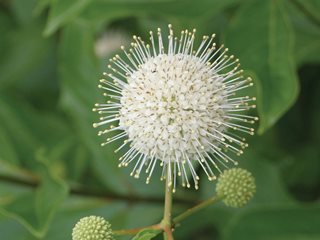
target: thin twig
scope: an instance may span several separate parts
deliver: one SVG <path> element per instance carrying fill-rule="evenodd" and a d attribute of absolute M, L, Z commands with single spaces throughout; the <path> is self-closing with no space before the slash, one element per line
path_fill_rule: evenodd
<path fill-rule="evenodd" d="M 134 235 L 141 231 L 142 230 L 146 229 L 161 230 L 161 228 L 160 224 L 156 224 L 154 225 L 148 226 L 136 228 L 130 229 L 121 230 L 117 230 L 113 231 L 113 234 L 116 235 Z"/>
<path fill-rule="evenodd" d="M 218 196 L 214 196 L 210 198 L 209 199 L 202 202 L 198 204 L 179 215 L 173 219 L 173 226 L 177 225 L 180 222 L 196 212 L 197 212 L 203 209 L 208 206 L 213 204 L 221 200 L 223 198 Z"/>
<path fill-rule="evenodd" d="M 82 196 L 99 198 L 103 200 L 109 201 L 114 200 L 127 201 L 131 203 L 136 203 L 140 202 L 149 203 L 162 203 L 163 201 L 162 197 L 142 196 L 137 195 L 133 194 L 128 194 L 128 195 L 109 192 L 103 192 L 100 190 L 94 190 L 79 186 L 70 186 L 70 194 Z M 36 177 L 28 178 L 30 179 L 15 177 L 17 176 L 12 176 L 0 175 L 0 182 L 6 182 L 27 187 L 36 188 L 40 183 L 40 179 Z M 197 202 L 195 199 L 191 199 L 177 198 L 176 202 L 180 204 L 191 205 Z"/>

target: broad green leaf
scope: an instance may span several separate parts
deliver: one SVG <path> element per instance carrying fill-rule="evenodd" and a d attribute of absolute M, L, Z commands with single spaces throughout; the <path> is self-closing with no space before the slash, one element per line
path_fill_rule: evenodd
<path fill-rule="evenodd" d="M 36 21 L 27 26 L 19 28 L 12 28 L 1 37 L 4 45 L 0 48 L 4 50 L 0 58 L 0 89 L 9 87 L 19 88 L 22 84 L 24 91 L 28 90 L 36 84 L 39 92 L 31 92 L 34 94 L 41 94 L 40 87 L 45 87 L 52 86 L 52 81 L 46 83 L 49 85 L 39 85 L 39 82 L 52 79 L 46 74 L 52 73 L 53 63 L 54 64 L 52 57 L 53 53 L 53 39 L 45 39 L 41 36 L 42 24 L 38 21 Z"/>
<path fill-rule="evenodd" d="M 250 1 L 243 4 L 237 12 L 235 17 L 231 21 L 226 33 L 226 45 L 232 53 L 239 57 L 243 68 L 251 70 L 259 77 L 254 79 L 256 83 L 258 91 L 257 99 L 258 103 L 258 110 L 260 117 L 260 123 L 259 132 L 262 133 L 276 123 L 276 122 L 292 105 L 295 101 L 297 96 L 299 87 L 293 60 L 293 38 L 290 23 L 282 0 L 271 0 L 269 1 Z"/>
<path fill-rule="evenodd" d="M 241 209 L 236 209 L 227 207 L 221 203 L 217 203 L 217 204 L 209 206 L 201 211 L 194 214 L 180 223 L 176 228 L 174 232 L 175 239 L 220 239 L 220 233 L 224 229 L 226 225 Z"/>
<path fill-rule="evenodd" d="M 201 0 L 197 1 L 189 0 L 166 0 L 150 1 L 146 0 L 136 1 L 126 0 L 120 1 L 98 0 L 92 2 L 80 16 L 94 21 L 95 22 L 101 22 L 112 19 L 131 16 L 151 16 L 164 17 L 168 20 L 174 23 L 181 23 L 183 21 L 189 24 L 200 19 L 208 19 L 225 8 L 229 7 L 238 2 L 237 0 L 228 0 L 224 1 L 214 0 Z"/>
<path fill-rule="evenodd" d="M 298 66 L 302 66 L 304 64 L 311 64 L 315 62 L 320 62 L 320 40 L 319 42 L 320 36 L 320 19 L 318 25 L 313 21 L 313 19 L 306 15 L 307 14 L 296 6 L 297 5 L 288 4 L 288 8 L 290 16 L 290 19 L 292 23 L 295 35 L 295 49 L 294 53 L 296 61 Z M 311 1 L 300 1 L 300 3 L 307 3 Z"/>
<path fill-rule="evenodd" d="M 55 217 L 51 224 L 48 232 L 44 239 L 49 240 L 71 239 L 72 230 L 75 225 L 80 219 L 84 217 L 93 215 L 100 216 L 104 218 L 111 223 L 112 229 L 116 229 L 119 227 L 115 225 L 114 221 L 118 216 L 120 211 L 124 211 L 127 207 L 126 203 L 117 201 L 113 201 L 93 198 L 73 195 L 68 198 L 61 207 Z M 125 219 L 125 215 L 121 217 Z"/>
<path fill-rule="evenodd" d="M 13 219 L 0 214 L 0 227 L 1 237 L 4 239 L 24 240 L 37 240 L 39 239 L 35 237 L 25 228 L 23 226 Z"/>
<path fill-rule="evenodd" d="M 0 41 L 1 44 L 0 49 L 0 90 L 3 89 L 9 95 L 14 95 L 19 98 L 26 98 L 25 102 L 31 102 L 38 107 L 45 107 L 46 110 L 51 109 L 55 103 L 57 94 L 58 95 L 56 75 L 56 58 L 54 48 L 55 48 L 53 38 L 49 39 L 43 39 L 41 31 L 42 33 L 43 24 L 40 19 L 32 18 L 29 23 L 20 25 L 15 23 L 13 26 L 8 27 L 9 22 L 0 27 L 4 34 Z M 47 100 L 43 100 L 45 95 Z"/>
<path fill-rule="evenodd" d="M 312 200 L 317 199 L 317 194 L 316 192 L 320 182 L 320 161 L 319 163 L 320 156 L 320 152 L 317 144 L 310 144 L 310 143 L 302 147 L 296 149 L 292 151 L 292 155 L 287 158 L 291 160 L 289 160 L 287 165 L 283 168 L 284 178 L 289 187 L 296 195 L 298 194 L 297 198 L 303 200 Z"/>
<path fill-rule="evenodd" d="M 6 156 L 6 158 L 11 156 L 14 159 L 3 159 L 9 162 L 13 162 L 14 161 L 17 165 L 17 154 L 19 157 L 19 162 L 23 162 L 21 158 L 23 155 L 23 160 L 26 165 L 32 167 L 33 163 L 33 155 L 36 149 L 40 144 L 39 140 L 34 135 L 31 130 L 23 119 L 26 116 L 19 105 L 18 106 L 7 98 L 3 94 L 0 98 L 0 119 L 3 129 L 5 133 L 2 137 L 7 144 L 11 144 L 9 145 L 6 151 L 10 151 L 10 148 L 16 152 L 16 157 L 12 153 Z"/>
<path fill-rule="evenodd" d="M 12 0 L 10 2 L 12 13 L 14 14 L 15 18 L 20 25 L 26 25 L 32 23 L 32 17 L 33 19 L 32 11 L 36 4 L 36 0 L 27 0 L 29 1 L 21 0 Z"/>
<path fill-rule="evenodd" d="M 289 194 L 281 177 L 279 169 L 271 162 L 276 160 L 281 161 L 283 156 L 278 156 L 279 159 L 269 159 L 266 157 L 259 154 L 252 149 L 251 150 L 247 149 L 249 150 L 243 155 L 241 163 L 241 167 L 247 169 L 252 173 L 255 178 L 257 188 L 256 193 L 253 198 L 249 203 L 249 205 L 257 205 L 277 203 L 290 203 L 294 202 L 294 201 Z"/>
<path fill-rule="evenodd" d="M 15 24 L 14 20 L 10 15 L 10 13 L 1 9 L 0 12 L 0 29 L 1 33 L 7 33 L 11 31 L 15 26 Z M 0 39 L 0 50 L 1 56 L 5 51 L 5 44 L 7 44 L 7 40 L 9 40 L 5 38 L 7 37 L 2 36 Z"/>
<path fill-rule="evenodd" d="M 44 239 L 49 240 L 71 239 L 72 230 L 76 223 L 83 217 L 92 215 L 101 216 L 111 223 L 113 229 L 119 229 L 125 227 L 125 220 L 131 209 L 125 202 L 113 201 L 110 200 L 93 198 L 88 196 L 74 195 L 70 195 L 57 210 L 54 217 L 50 223 L 47 233 L 42 238 L 34 237 L 29 233 L 27 231 L 23 226 L 13 219 L 0 214 L 0 224 L 1 238 L 5 239 L 26 240 Z M 10 184 L 0 183 L 0 203 L 1 205 L 2 195 L 6 196 L 14 194 L 22 194 L 29 191 L 28 188 Z M 31 206 L 33 204 L 25 201 L 25 205 Z"/>
<path fill-rule="evenodd" d="M 25 102 L 33 102 L 38 107 L 40 106 L 52 109 L 53 98 L 57 96 L 57 84 L 55 71 L 56 69 L 54 45 L 54 39 L 45 39 L 42 35 L 42 30 L 44 25 L 41 18 L 33 18 L 31 11 L 35 3 L 35 0 L 27 1 L 15 0 L 8 3 L 8 10 L 11 10 L 11 19 L 7 20 L 8 13 L 0 11 L 0 28 L 2 35 L 0 42 L 0 89 L 5 89 L 4 91 L 17 97 L 22 98 L 26 97 Z M 43 102 L 43 96 L 46 96 L 46 100 Z M 16 20 L 14 17 L 16 14 Z"/>
<path fill-rule="evenodd" d="M 319 111 L 316 111 L 320 97 L 319 93 L 320 89 L 320 81 L 318 81 L 319 71 L 317 65 L 306 65 L 300 69 L 301 88 L 301 92 L 299 100 L 294 106 L 284 117 L 275 128 L 279 137 L 285 136 L 285 140 L 279 142 L 279 146 L 287 155 L 281 166 L 284 180 L 286 182 L 291 193 L 297 199 L 303 201 L 315 201 L 318 197 L 317 190 L 320 183 L 320 155 L 319 142 L 320 138 L 319 123 Z M 301 141 L 301 139 L 308 139 L 308 141 Z"/>
<path fill-rule="evenodd" d="M 14 162 L 17 166 L 22 163 L 24 167 L 28 167 L 30 169 L 37 169 L 37 163 L 35 159 L 35 153 L 41 149 L 50 149 L 50 156 L 48 156 L 52 161 L 64 159 L 66 151 L 71 148 L 70 143 L 75 141 L 74 137 L 69 129 L 68 125 L 62 117 L 57 114 L 40 112 L 24 102 L 18 101 L 14 98 L 10 97 L 3 93 L 0 98 L 0 120 L 2 124 L 0 131 L 4 132 L 3 133 L 0 138 L 3 144 L 0 148 L 5 147 L 5 149 L 0 154 L 0 158 L 8 162 Z"/>
<path fill-rule="evenodd" d="M 47 158 L 51 165 L 51 169 L 56 172 L 61 176 L 69 180 L 79 179 L 86 172 L 89 161 L 89 156 L 88 149 L 78 140 L 65 119 L 56 112 L 42 112 L 25 103 L 7 96 L 3 94 L 0 99 L 0 120 L 2 124 L 0 128 L 0 173 L 6 176 L 13 176 L 21 179 L 28 178 L 28 173 L 37 171 L 38 165 L 36 157 Z M 23 165 L 23 171 L 18 170 Z"/>
<path fill-rule="evenodd" d="M 7 132 L 4 128 L 0 126 L 0 161 L 18 164 L 19 163 L 19 159 L 15 150 L 14 146 L 9 137 Z M 0 170 L 1 172 L 2 165 L 0 162 L 0 165 Z"/>
<path fill-rule="evenodd" d="M 320 24 L 320 2 L 317 0 L 295 0 L 291 2 L 296 5 L 296 7 L 300 9 L 305 15 L 309 15 L 307 17 L 311 19 L 319 24 Z"/>
<path fill-rule="evenodd" d="M 320 238 L 320 231 L 319 227 L 320 217 L 320 209 L 319 205 L 303 206 L 297 206 L 280 205 L 276 206 L 271 206 L 258 208 L 245 211 L 234 219 L 227 227 L 225 233 L 224 240 L 243 240 L 247 239 L 264 240 L 315 240 Z"/>
<path fill-rule="evenodd" d="M 314 98 L 313 105 L 310 109 L 310 111 L 313 111 L 314 117 L 313 115 L 312 124 L 310 129 L 310 133 L 313 134 L 315 142 L 315 144 L 319 143 L 320 141 L 320 123 L 319 125 L 320 119 L 320 112 L 316 110 L 316 105 L 317 107 L 319 100 L 320 102 L 320 95 L 318 94 L 316 94 L 320 92 L 320 83 L 317 79 L 315 76 L 314 81 L 317 81 L 318 84 L 314 87 L 312 85 L 312 89 L 314 89 L 314 93 L 315 97 Z M 319 72 L 315 71 L 313 74 L 316 76 L 318 76 Z"/>
<path fill-rule="evenodd" d="M 37 16 L 39 16 L 46 8 L 50 6 L 51 0 L 38 0 L 36 5 L 33 11 L 33 13 Z"/>
<path fill-rule="evenodd" d="M 157 236 L 157 235 L 161 233 L 161 230 L 148 229 L 144 229 L 142 230 L 136 235 L 131 239 L 134 240 L 148 240 L 152 239 Z"/>
<path fill-rule="evenodd" d="M 182 20 L 190 25 L 198 19 L 207 19 L 225 8 L 231 6 L 239 0 L 228 0 L 224 1 L 214 0 L 201 0 L 196 2 L 192 0 L 181 1 L 171 0 L 155 0 L 157 1 L 141 0 L 134 1 L 130 0 L 115 1 L 105 0 L 99 0 L 95 1 L 89 0 L 83 0 L 79 1 L 71 0 L 66 1 L 60 0 L 56 0 L 52 5 L 47 25 L 45 31 L 45 35 L 50 35 L 59 28 L 69 22 L 72 22 L 79 14 L 82 18 L 89 19 L 96 23 L 105 23 L 111 20 L 123 17 L 154 15 L 160 16 L 160 17 L 164 16 L 174 23 L 179 23 L 178 19 Z"/>
<path fill-rule="evenodd" d="M 0 213 L 8 217 L 15 219 L 28 229 L 33 235 L 39 238 L 43 237 L 46 233 L 55 213 L 66 196 L 68 191 L 67 185 L 53 173 L 48 168 L 47 163 L 42 162 L 40 168 L 41 182 L 35 193 L 32 191 L 28 191 L 24 193 L 11 195 L 10 199 L 1 204 L 0 205 Z"/>
<path fill-rule="evenodd" d="M 97 60 L 94 55 L 93 50 L 93 34 L 91 26 L 81 23 L 74 23 L 67 26 L 64 31 L 60 48 L 60 73 L 62 92 L 61 104 L 63 108 L 72 118 L 79 132 L 81 138 L 91 151 L 93 165 L 95 166 L 95 170 L 97 177 L 103 179 L 104 183 L 108 188 L 122 192 L 125 190 L 123 172 L 118 167 L 118 158 L 114 153 L 114 148 L 110 145 L 103 147 L 100 146 L 101 139 L 96 135 L 96 129 L 93 129 L 92 124 L 98 118 L 91 110 L 94 104 L 97 100 L 100 94 L 96 87 L 100 72 Z"/>
<path fill-rule="evenodd" d="M 33 240 L 38 239 L 32 235 L 26 228 L 13 218 L 8 217 L 7 215 L 2 215 L 4 214 L 0 213 L 0 226 L 1 238 L 5 239 L 26 240 Z M 15 196 L 25 194 L 30 191 L 29 187 L 28 187 L 21 185 L 16 184 L 8 183 L 2 180 L 0 183 L 0 209 L 6 203 L 11 202 L 14 197 Z M 31 203 L 28 202 L 23 203 L 29 205 L 30 207 Z"/>
<path fill-rule="evenodd" d="M 140 203 L 135 205 L 129 206 L 129 207 L 126 214 L 126 220 L 124 224 L 123 228 L 127 229 L 145 226 L 151 225 L 160 222 L 161 219 L 163 215 L 163 203 L 155 204 Z M 145 217 L 139 219 L 136 217 L 140 215 Z"/>
<path fill-rule="evenodd" d="M 44 33 L 46 36 L 50 35 L 54 32 L 62 25 L 71 20 L 79 14 L 92 0 L 54 0 L 53 2 L 52 0 L 49 16 L 48 22 L 46 27 Z"/>

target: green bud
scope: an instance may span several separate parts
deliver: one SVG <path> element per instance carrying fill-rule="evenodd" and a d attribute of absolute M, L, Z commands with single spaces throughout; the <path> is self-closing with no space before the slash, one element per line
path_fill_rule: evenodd
<path fill-rule="evenodd" d="M 114 240 L 111 227 L 111 224 L 103 218 L 102 217 L 94 216 L 88 216 L 90 217 L 85 217 L 79 220 L 73 229 L 72 235 L 72 239 L 75 240 Z"/>
<path fill-rule="evenodd" d="M 223 197 L 223 201 L 227 206 L 234 207 L 241 207 L 247 204 L 248 202 L 253 196 L 256 190 L 255 180 L 251 173 L 245 169 L 237 168 L 226 170 L 222 173 L 218 179 L 217 185 L 216 187 L 216 191 L 219 196 Z"/>

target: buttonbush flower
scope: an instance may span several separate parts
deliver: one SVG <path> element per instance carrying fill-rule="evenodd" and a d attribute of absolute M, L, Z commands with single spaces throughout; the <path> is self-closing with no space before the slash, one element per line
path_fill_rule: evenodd
<path fill-rule="evenodd" d="M 246 78 L 242 75 L 243 71 L 239 69 L 239 60 L 232 55 L 227 55 L 228 49 L 222 45 L 218 47 L 214 42 L 215 35 L 210 36 L 204 36 L 199 46 L 195 49 L 194 44 L 196 30 L 190 31 L 186 30 L 182 31 L 179 37 L 175 36 L 170 24 L 168 38 L 163 38 L 160 27 L 155 34 L 150 30 L 150 41 L 147 43 L 135 35 L 130 49 L 121 46 L 122 53 L 110 59 L 109 73 L 104 73 L 107 79 L 101 79 L 99 87 L 105 91 L 106 103 L 96 104 L 93 110 L 102 115 L 100 122 L 94 123 L 94 127 L 105 127 L 97 135 L 116 133 L 106 138 L 102 145 L 115 141 L 122 140 L 115 152 L 121 151 L 125 153 L 120 157 L 119 166 L 126 166 L 133 162 L 134 166 L 131 175 L 138 178 L 144 168 L 146 172 L 146 180 L 148 184 L 158 161 L 162 167 L 162 179 L 168 176 L 168 184 L 173 186 L 174 192 L 177 184 L 177 176 L 181 177 L 182 186 L 190 187 L 192 183 L 198 188 L 199 177 L 196 171 L 196 166 L 201 166 L 210 181 L 216 178 L 215 168 L 219 171 L 229 163 L 238 164 L 224 150 L 229 150 L 239 156 L 247 146 L 244 138 L 238 136 L 236 132 L 242 132 L 253 135 L 254 129 L 247 124 L 254 124 L 257 118 L 244 114 L 248 109 L 255 108 L 255 98 L 235 94 L 241 90 L 253 85 L 251 78 Z"/>
<path fill-rule="evenodd" d="M 111 227 L 111 224 L 104 219 L 104 218 L 96 216 L 88 216 L 90 217 L 85 217 L 79 220 L 79 221 L 75 226 L 73 229 L 72 235 L 72 239 L 75 240 L 114 240 Z"/>
<path fill-rule="evenodd" d="M 225 170 L 218 179 L 217 185 L 216 187 L 216 191 L 218 195 L 223 197 L 223 201 L 227 206 L 234 207 L 241 207 L 247 204 L 248 202 L 253 196 L 256 191 L 255 179 L 250 172 L 244 169 L 238 168 L 232 168 L 234 169 Z"/>

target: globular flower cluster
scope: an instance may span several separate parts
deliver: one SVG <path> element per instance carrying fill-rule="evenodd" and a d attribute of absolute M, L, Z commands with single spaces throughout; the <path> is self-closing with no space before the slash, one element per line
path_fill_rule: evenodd
<path fill-rule="evenodd" d="M 216 187 L 216 191 L 219 196 L 223 197 L 223 201 L 227 206 L 234 207 L 241 207 L 247 204 L 247 203 L 253 196 L 256 190 L 255 180 L 251 173 L 245 169 L 237 168 L 232 168 L 234 169 L 225 170 L 218 179 L 217 185 Z"/>
<path fill-rule="evenodd" d="M 85 217 L 81 219 L 80 220 L 75 226 L 73 229 L 72 236 L 72 240 L 114 240 L 111 227 L 111 224 L 104 219 L 104 218 L 96 216 L 88 216 L 90 217 Z"/>
<path fill-rule="evenodd" d="M 121 141 L 115 152 L 123 151 L 120 161 L 119 166 L 126 166 L 134 161 L 134 167 L 131 174 L 138 178 L 145 166 L 148 184 L 158 161 L 163 168 L 161 178 L 169 178 L 168 184 L 173 186 L 175 192 L 177 179 L 179 175 L 183 186 L 190 187 L 191 183 L 187 176 L 191 175 L 195 188 L 198 188 L 199 177 L 196 171 L 196 165 L 201 166 L 210 181 L 216 178 L 215 168 L 219 171 L 229 163 L 238 164 L 225 151 L 229 151 L 239 156 L 248 145 L 243 138 L 238 136 L 237 131 L 253 135 L 254 129 L 248 125 L 254 123 L 258 118 L 244 114 L 248 109 L 255 108 L 254 99 L 247 96 L 236 96 L 237 92 L 253 85 L 251 78 L 245 78 L 240 69 L 239 60 L 232 55 L 227 55 L 228 49 L 223 46 L 217 47 L 214 41 L 215 35 L 210 36 L 204 36 L 198 48 L 194 49 L 195 30 L 191 31 L 186 30 L 182 31 L 179 37 L 174 36 L 173 28 L 169 25 L 168 40 L 162 38 L 161 29 L 158 29 L 156 36 L 150 31 L 150 43 L 146 43 L 139 37 L 133 36 L 132 48 L 128 49 L 122 46 L 123 53 L 110 59 L 109 73 L 105 73 L 106 79 L 101 79 L 99 87 L 105 90 L 106 102 L 101 104 L 97 104 L 93 110 L 104 116 L 93 127 L 105 126 L 104 130 L 99 131 L 99 135 L 112 134 L 102 145 L 115 141 Z"/>

